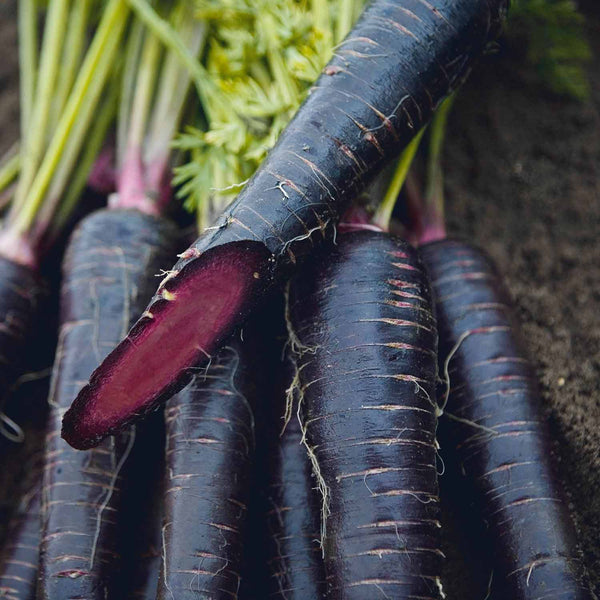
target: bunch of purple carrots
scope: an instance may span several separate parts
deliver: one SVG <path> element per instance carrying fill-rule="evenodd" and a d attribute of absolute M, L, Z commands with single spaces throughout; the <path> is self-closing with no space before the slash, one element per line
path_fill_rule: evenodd
<path fill-rule="evenodd" d="M 254 112 L 242 112 L 224 91 L 235 88 L 235 64 L 215 86 L 214 68 L 225 61 L 210 33 L 214 20 L 231 14 L 260 24 L 252 81 L 265 82 L 267 70 L 276 74 L 282 99 L 298 90 L 285 65 L 307 65 L 308 48 L 299 44 L 299 55 L 275 52 L 267 12 L 259 1 L 152 2 L 143 0 L 21 2 L 18 7 L 21 78 L 21 140 L 0 166 L 0 184 L 8 204 L 0 233 L 0 383 L 4 397 L 23 398 L 23 379 L 37 379 L 32 395 L 47 408 L 32 430 L 2 412 L 3 435 L 28 447 L 19 501 L 7 526 L 0 562 L 0 597 L 9 600 L 125 599 L 436 600 L 445 599 L 439 481 L 445 465 L 457 472 L 470 519 L 482 525 L 491 566 L 488 597 L 497 600 L 590 600 L 594 597 L 581 556 L 565 493 L 551 460 L 551 441 L 532 367 L 524 350 L 512 300 L 486 252 L 446 234 L 441 156 L 447 120 L 456 92 L 480 56 L 497 42 L 506 16 L 507 0 L 372 0 L 355 20 L 351 1 L 335 2 L 346 23 L 299 108 L 283 103 L 292 120 L 276 124 L 272 148 L 250 151 L 245 131 L 260 131 L 260 87 L 253 88 Z M 258 162 L 230 205 L 203 207 L 199 236 L 186 250 L 194 224 L 174 201 L 173 168 L 186 181 L 181 152 L 211 153 L 212 166 L 230 168 L 219 150 L 240 137 L 240 155 Z M 331 3 L 314 1 L 311 18 L 323 26 L 332 19 Z M 224 124 L 228 111 L 236 116 L 223 138 L 210 134 L 210 124 Z M 47 329 L 57 330 L 55 349 L 36 342 Z M 32 376 L 53 355 L 53 368 Z M 287 14 L 293 32 L 299 12 Z M 59 286 L 58 311 L 51 298 Z M 189 142 L 202 129 L 201 143 Z"/>

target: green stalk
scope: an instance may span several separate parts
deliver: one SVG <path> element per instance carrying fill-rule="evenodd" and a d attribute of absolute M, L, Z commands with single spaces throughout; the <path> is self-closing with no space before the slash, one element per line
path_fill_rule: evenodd
<path fill-rule="evenodd" d="M 119 89 L 119 85 L 111 85 L 109 89 L 109 95 L 104 101 L 96 115 L 90 135 L 86 139 L 86 144 L 78 161 L 76 170 L 70 179 L 70 184 L 53 220 L 51 234 L 54 239 L 66 224 L 72 213 L 86 185 L 88 177 L 105 140 L 107 132 L 115 117 L 117 110 Z"/>
<path fill-rule="evenodd" d="M 37 63 L 37 20 L 38 14 L 35 0 L 19 0 L 18 6 L 19 57 L 20 69 L 20 91 L 21 137 L 24 138 L 29 133 L 33 108 Z"/>
<path fill-rule="evenodd" d="M 157 14 L 147 0 L 126 0 L 136 13 L 138 17 L 163 43 L 169 49 L 175 54 L 187 69 L 196 87 L 208 119 L 210 122 L 214 110 L 217 109 L 230 118 L 234 112 L 230 103 L 212 79 L 210 75 L 197 59 L 189 52 L 177 31 L 166 21 Z"/>
<path fill-rule="evenodd" d="M 392 214 L 399 194 L 403 186 L 426 127 L 423 127 L 414 137 L 399 158 L 398 163 L 388 189 L 373 218 L 373 223 L 377 225 L 387 232 L 389 228 Z"/>
<path fill-rule="evenodd" d="M 312 10 L 314 27 L 320 30 L 324 35 L 328 35 L 332 31 L 329 10 L 329 0 L 312 0 Z"/>
<path fill-rule="evenodd" d="M 127 146 L 139 150 L 143 144 L 146 131 L 146 127 L 152 101 L 161 48 L 159 39 L 150 32 L 147 32 L 138 67 L 138 75 L 131 110 Z"/>
<path fill-rule="evenodd" d="M 10 152 L 8 157 L 4 162 L 0 168 L 0 191 L 2 191 L 16 178 L 19 173 L 20 167 L 20 156 L 18 152 L 18 146 L 14 152 Z"/>
<path fill-rule="evenodd" d="M 35 92 L 35 101 L 32 112 L 30 126 L 23 132 L 24 148 L 20 178 L 13 208 L 18 209 L 26 196 L 30 188 L 43 155 L 45 145 L 53 91 L 59 66 L 65 26 L 68 9 L 68 0 L 52 0 L 49 5 L 41 53 L 37 84 Z"/>
<path fill-rule="evenodd" d="M 83 114 L 91 116 L 103 87 L 116 59 L 120 40 L 128 17 L 129 9 L 125 0 L 109 0 L 109 4 L 105 9 L 99 26 L 85 58 L 74 86 L 43 161 L 19 212 L 12 218 L 12 223 L 18 232 L 25 233 L 32 224 L 39 209 L 44 200 L 44 196 L 75 126 Z"/>
<path fill-rule="evenodd" d="M 51 124 L 55 126 L 59 119 L 67 99 L 81 62 L 84 51 L 88 23 L 92 0 L 77 0 L 71 10 L 66 37 L 62 54 L 60 69 L 52 106 Z"/>
<path fill-rule="evenodd" d="M 339 0 L 339 6 L 337 10 L 337 20 L 335 34 L 335 44 L 339 43 L 344 39 L 351 29 L 355 21 L 355 17 L 354 15 L 356 7 L 356 0 Z"/>
<path fill-rule="evenodd" d="M 296 105 L 298 97 L 298 90 L 287 68 L 283 58 L 280 46 L 277 42 L 275 21 L 272 15 L 266 12 L 260 16 L 262 23 L 262 28 L 266 34 L 268 47 L 267 52 L 267 59 L 273 76 L 273 80 L 279 90 L 286 107 L 292 107 Z M 324 11 L 327 16 L 326 25 L 329 26 L 328 11 Z M 328 7 L 326 2 L 324 2 L 326 10 Z M 314 6 L 321 4 L 317 1 Z"/>
<path fill-rule="evenodd" d="M 104 88 L 103 82 L 100 78 L 98 83 L 94 82 L 90 89 L 88 94 L 81 106 L 78 118 L 61 153 L 60 158 L 47 191 L 44 195 L 44 200 L 36 217 L 36 229 L 40 230 L 39 223 L 46 225 L 50 223 L 58 205 L 68 186 L 70 187 L 72 175 L 80 166 L 78 161 L 83 146 L 88 144 L 89 129 L 97 117 L 96 113 L 99 97 Z"/>
<path fill-rule="evenodd" d="M 117 164 L 120 168 L 123 162 L 127 146 L 128 130 L 130 121 L 131 107 L 133 103 L 138 64 L 144 39 L 144 26 L 140 21 L 135 20 L 132 26 L 132 30 L 128 37 L 125 53 L 125 62 L 122 79 L 120 101 L 117 122 Z"/>
<path fill-rule="evenodd" d="M 171 144 L 180 121 L 190 84 L 190 79 L 187 72 L 178 59 L 172 52 L 168 52 L 163 65 L 157 97 L 153 111 L 146 143 L 145 162 L 150 165 L 164 155 L 168 155 L 171 151 Z M 180 10 L 180 26 L 187 46 L 192 54 L 197 56 L 200 52 L 206 38 L 207 27 L 204 23 L 189 18 L 186 11 Z"/>
<path fill-rule="evenodd" d="M 444 215 L 445 211 L 444 206 L 444 186 L 443 171 L 441 165 L 441 155 L 447 127 L 448 115 L 455 99 L 455 94 L 451 94 L 439 107 L 435 113 L 431 123 L 430 132 L 429 149 L 427 165 L 427 180 L 424 203 L 427 214 L 435 215 L 442 224 L 445 220 Z"/>

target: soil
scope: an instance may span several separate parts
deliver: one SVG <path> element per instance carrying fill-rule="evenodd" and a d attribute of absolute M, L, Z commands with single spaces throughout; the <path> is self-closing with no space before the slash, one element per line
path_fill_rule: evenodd
<path fill-rule="evenodd" d="M 584 560 L 597 592 L 600 596 L 600 130 L 600 19 L 595 0 L 581 2 L 587 13 L 590 38 L 595 46 L 589 72 L 592 85 L 592 99 L 584 104 L 552 96 L 527 70 L 517 71 L 500 57 L 487 59 L 471 77 L 452 114 L 445 156 L 449 234 L 472 240 L 488 250 L 505 276 L 518 308 L 529 352 L 538 372 L 545 411 L 554 435 L 554 452 L 559 471 L 569 493 Z M 449 534 L 446 538 L 447 566 L 444 585 L 449 599 L 484 600 L 490 573 L 481 557 L 463 534 L 466 525 L 449 508 L 446 517 Z M 4 54 L 0 63 L 0 155 L 11 145 L 18 135 L 17 51 L 14 13 L 15 1 L 0 3 L 0 46 Z M 450 477 L 442 486 L 450 496 L 454 493 Z"/>

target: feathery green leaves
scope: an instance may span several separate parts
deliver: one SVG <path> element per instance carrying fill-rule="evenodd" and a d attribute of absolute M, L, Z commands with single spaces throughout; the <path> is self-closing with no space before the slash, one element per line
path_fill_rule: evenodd
<path fill-rule="evenodd" d="M 240 191 L 245 181 L 252 175 L 302 102 L 308 90 L 332 55 L 334 46 L 360 13 L 364 0 L 351 0 L 349 20 L 347 0 L 196 0 L 196 17 L 208 24 L 207 49 L 203 62 L 225 105 L 204 107 L 203 117 L 196 127 L 189 127 L 176 141 L 177 148 L 191 152 L 190 161 L 176 169 L 174 183 L 179 186 L 178 195 L 184 199 L 188 209 L 198 211 L 199 226 L 205 227 Z"/>
<path fill-rule="evenodd" d="M 507 29 L 507 35 L 513 42 L 525 44 L 528 62 L 532 64 L 543 81 L 556 93 L 563 94 L 579 99 L 586 99 L 589 95 L 589 84 L 585 70 L 586 63 L 591 59 L 591 50 L 585 34 L 585 25 L 584 18 L 573 0 L 512 0 Z"/>

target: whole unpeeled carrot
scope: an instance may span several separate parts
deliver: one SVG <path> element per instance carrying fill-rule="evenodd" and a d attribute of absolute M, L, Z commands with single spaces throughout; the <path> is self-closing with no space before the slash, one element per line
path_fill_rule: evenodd
<path fill-rule="evenodd" d="M 357 231 L 339 235 L 336 244 L 327 244 L 317 254 L 314 261 L 291 282 L 289 305 L 290 321 L 298 375 L 299 415 L 306 447 L 321 495 L 322 522 L 321 539 L 326 569 L 327 599 L 397 598 L 442 598 L 439 505 L 436 460 L 437 406 L 435 396 L 437 369 L 437 332 L 427 277 L 413 247 L 381 232 Z"/>

